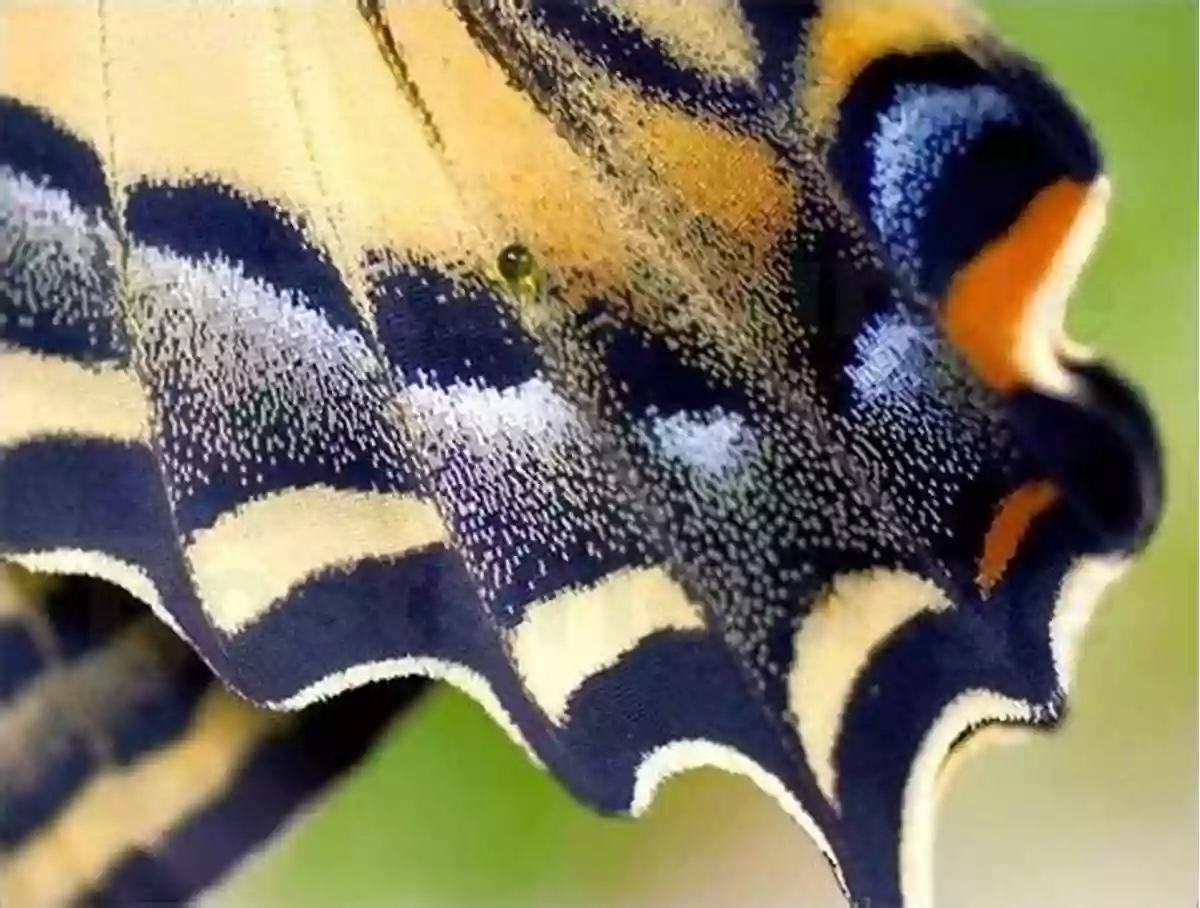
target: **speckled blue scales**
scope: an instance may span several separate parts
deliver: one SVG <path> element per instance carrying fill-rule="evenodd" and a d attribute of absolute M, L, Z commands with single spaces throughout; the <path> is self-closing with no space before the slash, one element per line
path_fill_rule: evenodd
<path fill-rule="evenodd" d="M 751 776 L 818 840 L 849 896 L 879 906 L 930 905 L 929 826 L 939 772 L 972 730 L 995 723 L 1050 727 L 1061 719 L 1074 635 L 1094 598 L 1144 544 L 1157 521 L 1161 483 L 1156 436 L 1140 398 L 1096 358 L 1060 338 L 1064 302 L 1102 221 L 1107 185 L 1092 137 L 1054 87 L 965 8 L 928 0 L 696 4 L 380 3 L 357 4 L 11 6 L 0 15 L 8 44 L 0 80 L 0 559 L 0 900 L 13 905 L 182 901 L 213 883 L 314 793 L 353 765 L 430 677 L 464 688 L 579 799 L 603 812 L 640 813 L 664 777 L 708 763 Z M 115 810 L 113 777 L 130 790 L 159 792 L 139 809 Z M 60 848 L 70 838 L 87 842 L 86 858 Z"/>

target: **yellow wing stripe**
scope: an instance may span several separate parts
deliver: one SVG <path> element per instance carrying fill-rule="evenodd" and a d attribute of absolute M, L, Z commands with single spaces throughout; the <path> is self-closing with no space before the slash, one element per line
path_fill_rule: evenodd
<path fill-rule="evenodd" d="M 603 187 L 594 169 L 581 159 L 529 96 L 510 84 L 501 67 L 481 52 L 450 4 L 418 3 L 389 3 L 386 10 L 388 23 L 444 142 L 445 158 L 485 249 L 498 250 L 505 243 L 520 239 L 541 261 L 571 274 L 571 283 L 555 289 L 579 305 L 605 288 L 624 285 L 635 264 L 625 239 L 630 230 L 616 227 L 625 219 L 617 198 Z"/>
<path fill-rule="evenodd" d="M 4 21 L 0 34 L 0 71 L 5 93 L 49 112 L 76 134 L 89 140 L 105 155 L 109 148 L 110 131 L 106 118 L 104 67 L 98 25 L 100 3 L 7 3 L 3 5 Z"/>
<path fill-rule="evenodd" d="M 590 588 L 567 591 L 531 606 L 520 625 L 508 637 L 519 675 L 542 710 L 556 723 L 566 721 L 570 696 L 590 677 L 613 665 L 652 633 L 667 630 L 700 630 L 706 627 L 701 613 L 675 581 L 661 567 L 623 571 L 608 576 Z"/>
<path fill-rule="evenodd" d="M 134 376 L 123 368 L 108 365 L 90 368 L 71 361 L 20 350 L 6 350 L 0 357 L 0 386 L 3 390 L 3 404 L 0 408 L 0 448 L 42 437 L 70 435 L 124 442 L 147 442 L 150 434 L 150 409 L 142 389 Z"/>
<path fill-rule="evenodd" d="M 643 0 L 601 0 L 602 4 L 652 37 L 663 42 L 675 58 L 688 67 L 701 72 L 723 74 L 752 84 L 756 76 L 760 52 L 752 31 L 735 0 L 656 0 L 650 3 Z"/>
<path fill-rule="evenodd" d="M 928 580 L 904 571 L 876 569 L 835 577 L 827 594 L 817 602 L 795 635 L 793 665 L 789 678 L 789 705 L 796 720 L 799 736 L 818 785 L 828 800 L 836 806 L 836 771 L 834 753 L 844 714 L 854 683 L 880 645 L 898 629 L 922 613 L 951 607 L 944 593 Z"/>
<path fill-rule="evenodd" d="M 110 0 L 103 4 L 20 4 L 6 12 L 7 39 L 0 38 L 6 91 L 48 111 L 100 150 L 121 187 L 140 180 L 180 182 L 202 178 L 215 179 L 303 214 L 312 239 L 334 255 L 345 274 L 354 272 L 355 262 L 341 260 L 371 246 L 389 245 L 450 261 L 462 258 L 468 225 L 438 153 L 427 143 L 419 113 L 399 91 L 354 3 L 227 3 L 217 16 L 207 4 Z"/>
<path fill-rule="evenodd" d="M 827 0 L 823 11 L 813 24 L 810 38 L 807 75 L 800 104 L 811 125 L 819 131 L 826 131 L 834 125 L 837 109 L 858 76 L 874 61 L 888 54 L 915 54 L 944 47 L 962 49 L 986 32 L 984 21 L 956 0 Z"/>
<path fill-rule="evenodd" d="M 395 77 L 378 52 L 375 36 L 351 2 L 349 3 L 279 4 L 279 34 L 297 114 L 304 126 L 304 141 L 321 184 L 329 215 L 347 248 L 358 250 L 390 245 L 413 254 L 450 262 L 463 258 L 478 239 L 439 151 L 430 144 L 422 113 L 396 85 Z"/>
<path fill-rule="evenodd" d="M 755 254 L 753 263 L 762 268 L 767 257 L 794 224 L 796 200 L 795 189 L 781 172 L 774 154 L 761 140 L 733 133 L 714 120 L 692 116 L 662 105 L 652 104 L 629 92 L 614 92 L 615 107 L 634 153 L 642 161 L 653 162 L 653 174 L 678 193 L 686 216 L 709 219 L 724 232 L 748 244 Z M 669 222 L 654 229 L 672 229 Z"/>
<path fill-rule="evenodd" d="M 324 570 L 365 558 L 397 556 L 446 541 L 445 527 L 433 503 L 416 497 L 341 490 L 322 485 L 275 493 L 241 505 L 195 536 L 186 553 L 192 568 L 194 581 L 206 612 L 217 628 L 231 633 L 256 620 L 296 584 Z"/>
<path fill-rule="evenodd" d="M 284 718 L 256 711 L 216 686 L 201 703 L 185 737 L 149 755 L 126 769 L 108 771 L 94 778 L 49 827 L 0 866 L 0 903 L 33 908 L 67 903 L 83 894 L 134 849 L 152 846 L 154 841 L 221 795 L 254 748 L 282 725 Z"/>

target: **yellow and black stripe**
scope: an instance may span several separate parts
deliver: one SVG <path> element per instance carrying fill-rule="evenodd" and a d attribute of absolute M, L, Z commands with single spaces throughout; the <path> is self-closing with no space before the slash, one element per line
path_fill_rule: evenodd
<path fill-rule="evenodd" d="M 0 636 L 5 694 L 0 707 L 0 902 L 16 906 L 76 904 L 181 904 L 216 881 L 287 822 L 294 812 L 362 758 L 373 741 L 421 693 L 422 681 L 401 681 L 374 687 L 298 715 L 271 713 L 249 704 L 223 687 L 188 647 L 122 590 L 89 578 L 47 579 L 7 566 L 0 573 Z"/>
<path fill-rule="evenodd" d="M 181 898 L 204 887 L 357 757 L 417 688 L 368 684 L 415 674 L 465 688 L 580 799 L 602 811 L 639 813 L 666 776 L 707 762 L 748 774 L 817 839 L 852 896 L 880 906 L 929 904 L 928 819 L 941 766 L 967 729 L 997 722 L 1050 726 L 1060 717 L 1079 617 L 1153 530 L 1162 492 L 1154 427 L 1135 391 L 1062 338 L 1062 308 L 1102 219 L 1106 188 L 1099 152 L 1082 119 L 1036 69 L 951 0 L 488 2 L 103 2 L 5 5 L 0 20 L 0 559 L 37 573 L 89 577 L 0 606 L 0 897 L 12 905 Z"/>

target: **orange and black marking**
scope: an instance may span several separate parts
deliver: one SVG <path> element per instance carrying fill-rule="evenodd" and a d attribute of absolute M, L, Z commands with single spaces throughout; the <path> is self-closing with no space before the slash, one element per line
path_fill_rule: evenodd
<path fill-rule="evenodd" d="M 1103 365 L 1067 359 L 1057 344 L 1062 302 L 1089 249 L 1105 182 L 1091 133 L 1053 85 L 953 0 L 724 0 L 679 5 L 638 0 L 167 4 L 109 0 L 99 4 L 7 4 L 0 13 L 0 314 L 0 561 L 90 579 L 66 585 L 121 620 L 80 626 L 95 609 L 0 589 L 0 903 L 16 906 L 177 903 L 209 886 L 363 753 L 420 684 L 389 679 L 423 673 L 469 692 L 581 801 L 602 812 L 639 813 L 667 774 L 709 762 L 749 774 L 816 838 L 852 901 L 927 908 L 928 847 L 914 819 L 932 799 L 931 776 L 965 731 L 995 721 L 1050 725 L 1062 712 L 1061 608 L 1080 595 L 1079 565 L 1118 563 L 1143 545 L 1156 521 L 1162 486 L 1154 428 L 1140 397 Z"/>

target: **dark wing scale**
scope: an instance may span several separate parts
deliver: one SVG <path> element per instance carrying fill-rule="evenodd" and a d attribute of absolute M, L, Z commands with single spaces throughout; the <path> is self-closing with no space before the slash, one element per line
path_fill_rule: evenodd
<path fill-rule="evenodd" d="M 1141 547 L 1158 510 L 1157 449 L 1142 404 L 1127 391 L 1109 396 L 1057 343 L 1059 304 L 1089 246 L 1090 194 L 1100 193 L 1098 152 L 1074 113 L 1030 65 L 990 39 L 977 21 L 936 4 L 900 5 L 892 19 L 859 15 L 851 3 L 807 7 L 796 97 L 826 99 L 824 120 L 802 104 L 789 124 L 748 98 L 778 96 L 778 65 L 764 55 L 758 84 L 691 68 L 688 40 L 664 41 L 637 6 L 538 5 L 463 7 L 479 41 L 625 205 L 637 212 L 639 274 L 588 301 L 580 317 L 541 335 L 557 386 L 596 422 L 604 451 L 623 468 L 628 503 L 733 658 L 734 675 L 758 702 L 755 720 L 782 738 L 780 755 L 766 760 L 745 728 L 733 733 L 741 749 L 789 786 L 832 845 L 853 895 L 885 904 L 930 897 L 922 863 L 932 786 L 943 757 L 963 729 L 999 720 L 1044 726 L 1061 715 L 1070 611 L 1092 599 L 1117 562 Z M 734 179 L 763 222 L 727 219 L 730 200 L 702 193 L 707 153 L 722 143 L 747 153 Z M 845 687 L 810 688 L 805 659 L 823 669 L 822 647 L 862 646 Z M 576 282 L 546 253 L 544 293 L 569 292 Z M 822 696 L 839 701 L 833 741 L 821 741 Z M 853 642 L 860 613 L 873 611 L 886 632 Z M 664 146 L 651 128 L 669 120 L 688 152 Z M 781 185 L 755 179 L 756 154 L 769 161 Z M 979 293 L 979 265 L 1010 280 Z M 751 34 L 781 22 L 746 9 Z M 614 670 L 579 689 L 625 683 Z M 903 11 L 931 20 L 924 29 L 906 30 Z M 793 344 L 786 359 L 771 344 L 780 336 Z M 581 706 L 572 709 L 572 729 L 588 721 Z M 822 630 L 850 612 L 835 637 Z"/>
<path fill-rule="evenodd" d="M 108 576 L 160 610 L 225 681 L 253 700 L 293 708 L 391 674 L 432 673 L 471 692 L 583 800 L 605 811 L 640 811 L 665 776 L 707 762 L 750 774 L 820 841 L 853 896 L 880 905 L 928 902 L 928 815 L 938 768 L 966 728 L 999 720 L 1044 725 L 1059 717 L 1074 618 L 1156 522 L 1158 453 L 1142 404 L 1106 371 L 1060 352 L 1042 288 L 1068 284 L 1091 239 L 1070 232 L 1090 214 L 1098 166 L 1090 140 L 1052 88 L 948 3 L 717 4 L 678 19 L 642 4 L 463 3 L 241 12 L 221 19 L 179 8 L 109 7 L 79 32 L 103 63 L 108 117 L 98 120 L 25 59 L 12 68 L 22 131 L 0 132 L 6 203 L 1 367 L 23 382 L 18 406 L 0 412 L 0 553 L 46 569 Z M 490 263 L 513 240 L 531 249 L 539 274 L 507 288 Z M 79 413 L 38 396 L 47 374 L 97 401 Z M 137 857 L 110 881 L 150 886 L 158 871 Z M 204 855 L 212 827 L 197 819 L 184 854 Z M 70 286 L 85 303 L 48 307 L 47 286 Z M 31 155 L 31 129 L 62 153 Z M 39 670 L 18 645 L 14 678 Z M 88 344 L 66 340 L 64 324 L 86 326 Z M 86 253 L 62 257 L 64 238 Z"/>

